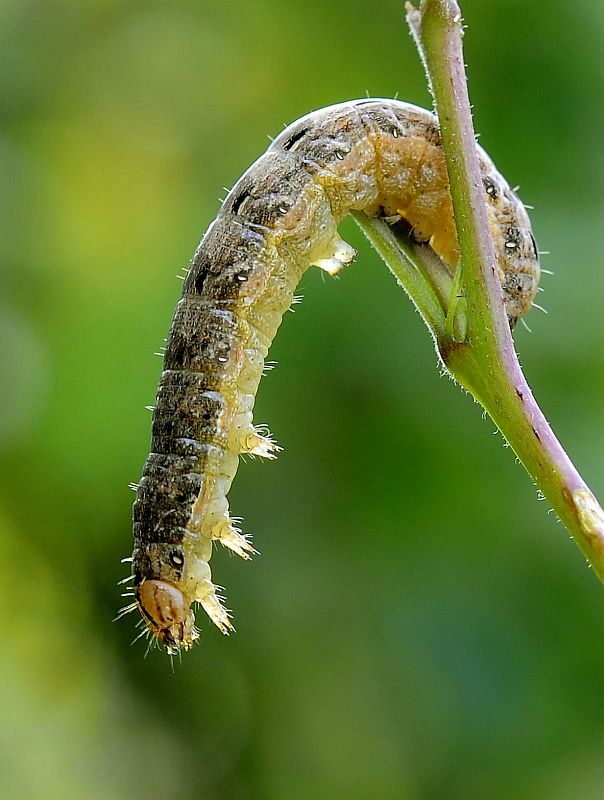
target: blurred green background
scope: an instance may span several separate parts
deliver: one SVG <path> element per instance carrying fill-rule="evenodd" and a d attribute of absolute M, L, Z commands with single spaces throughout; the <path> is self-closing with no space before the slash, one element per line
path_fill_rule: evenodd
<path fill-rule="evenodd" d="M 147 451 L 159 360 L 151 354 L 161 346 L 181 287 L 176 278 L 218 208 L 220 195 L 267 146 L 267 136 L 311 109 L 369 93 L 430 106 L 424 77 L 398 1 L 324 0 L 297 4 L 265 0 L 162 2 L 154 0 L 4 0 L 0 5 L 1 170 L 0 593 L 4 633 L 0 663 L 0 797 L 9 799 L 148 800 L 464 799 L 599 800 L 604 796 L 604 591 L 481 410 L 439 373 L 431 339 L 404 295 L 349 221 L 343 235 L 362 252 L 337 282 L 312 269 L 302 280 L 305 302 L 286 318 L 270 356 L 280 363 L 261 386 L 255 418 L 269 424 L 285 450 L 276 464 L 243 463 L 229 499 L 263 554 L 249 565 L 219 549 L 212 560 L 215 579 L 225 587 L 239 633 L 224 639 L 201 614 L 202 643 L 179 663 L 131 642 L 134 618 L 111 623 L 120 599 L 116 582 L 127 573 L 119 560 L 131 552 L 129 481 L 137 481 Z M 530 314 L 531 336 L 519 325 L 516 346 L 536 396 L 582 474 L 600 496 L 604 493 L 602 195 L 602 5 L 594 3 L 465 0 L 466 60 L 480 141 L 528 204 L 548 269 L 541 298 L 550 315 Z"/>

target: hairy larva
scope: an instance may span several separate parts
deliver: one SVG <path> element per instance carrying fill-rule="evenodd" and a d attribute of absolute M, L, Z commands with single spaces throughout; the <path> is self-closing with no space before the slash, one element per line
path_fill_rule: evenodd
<path fill-rule="evenodd" d="M 198 602 L 224 634 L 232 629 L 230 618 L 212 581 L 209 565 L 214 540 L 219 541 L 247 560 L 255 550 L 230 517 L 226 498 L 243 452 L 273 458 L 279 449 L 268 433 L 252 425 L 253 404 L 269 347 L 303 272 L 312 264 L 334 274 L 354 259 L 355 251 L 338 236 L 338 224 L 352 210 L 408 221 L 417 241 L 426 241 L 452 269 L 458 262 L 457 238 L 437 120 L 430 112 L 396 100 L 364 99 L 325 108 L 301 118 L 285 129 L 231 190 L 192 259 L 170 329 L 153 416 L 152 445 L 136 490 L 132 568 L 134 600 L 122 613 L 139 608 L 144 632 L 149 632 L 172 653 L 190 648 L 198 637 L 193 607 Z M 490 222 L 507 313 L 512 326 L 532 305 L 539 278 L 538 255 L 525 208 L 482 149 L 478 148 Z"/>

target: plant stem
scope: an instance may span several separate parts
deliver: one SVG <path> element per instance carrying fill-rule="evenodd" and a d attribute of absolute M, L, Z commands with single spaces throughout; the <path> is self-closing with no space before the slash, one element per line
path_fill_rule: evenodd
<path fill-rule="evenodd" d="M 600 580 L 604 582 L 604 512 L 562 448 L 537 404 L 520 368 L 507 321 L 487 217 L 482 180 L 477 157 L 462 51 L 462 20 L 459 6 L 455 0 L 422 0 L 419 11 L 406 3 L 407 18 L 425 66 L 439 118 L 443 148 L 445 154 L 461 255 L 460 266 L 467 302 L 465 340 L 453 337 L 451 326 L 443 325 L 440 314 L 425 313 L 427 292 L 418 291 L 416 279 L 411 285 L 405 282 L 404 272 L 393 263 L 397 251 L 380 252 L 418 306 L 434 337 L 440 357 L 448 370 L 484 407 L 591 563 Z M 358 214 L 357 221 L 366 232 L 370 224 Z M 416 275 L 427 273 L 416 268 Z M 421 250 L 416 256 L 421 261 Z"/>
<path fill-rule="evenodd" d="M 392 271 L 400 285 L 407 293 L 416 306 L 430 331 L 432 332 L 442 329 L 445 323 L 445 311 L 446 305 L 443 301 L 453 280 L 447 273 L 443 273 L 442 263 L 436 254 L 430 250 L 431 258 L 427 253 L 423 263 L 417 256 L 418 249 L 422 246 L 400 236 L 380 218 L 370 218 L 361 212 L 353 211 L 352 215 L 365 234 L 372 245 Z"/>

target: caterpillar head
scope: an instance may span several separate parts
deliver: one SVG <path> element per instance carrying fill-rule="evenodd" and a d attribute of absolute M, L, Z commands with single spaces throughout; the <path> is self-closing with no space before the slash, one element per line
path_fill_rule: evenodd
<path fill-rule="evenodd" d="M 190 594 L 186 591 L 185 556 L 180 546 L 164 543 L 155 543 L 135 550 L 133 557 L 133 567 L 136 604 L 149 632 L 164 646 L 169 654 L 176 654 L 180 649 L 189 650 L 200 636 L 195 626 L 195 618 Z"/>
<path fill-rule="evenodd" d="M 169 654 L 176 654 L 180 649 L 189 650 L 200 635 L 195 626 L 195 618 L 190 602 L 178 587 L 168 581 L 151 578 L 146 580 L 139 584 L 136 590 L 136 598 L 140 612 L 149 630 L 166 649 Z"/>

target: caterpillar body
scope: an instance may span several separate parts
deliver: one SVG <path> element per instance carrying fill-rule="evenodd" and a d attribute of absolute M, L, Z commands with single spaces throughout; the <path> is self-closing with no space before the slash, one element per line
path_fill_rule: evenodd
<path fill-rule="evenodd" d="M 198 602 L 223 633 L 232 630 L 231 619 L 211 578 L 209 562 L 215 540 L 247 559 L 255 550 L 230 516 L 226 497 L 237 469 L 240 455 L 248 452 L 273 459 L 279 448 L 267 432 L 252 425 L 252 410 L 268 350 L 304 270 L 314 264 L 334 275 L 357 254 L 338 234 L 338 225 L 351 210 L 407 220 L 418 241 L 426 241 L 453 270 L 459 259 L 455 224 L 437 118 L 430 112 L 403 102 L 380 99 L 363 99 L 328 107 L 305 116 L 285 129 L 233 187 L 193 256 L 171 325 L 153 416 L 151 452 L 145 463 L 134 505 L 134 550 L 131 558 L 134 600 L 123 612 L 139 608 L 144 629 L 173 653 L 190 648 L 198 637 L 193 607 Z M 477 147 L 506 310 L 511 326 L 530 309 L 539 281 L 538 255 L 525 208 L 481 147 Z"/>

